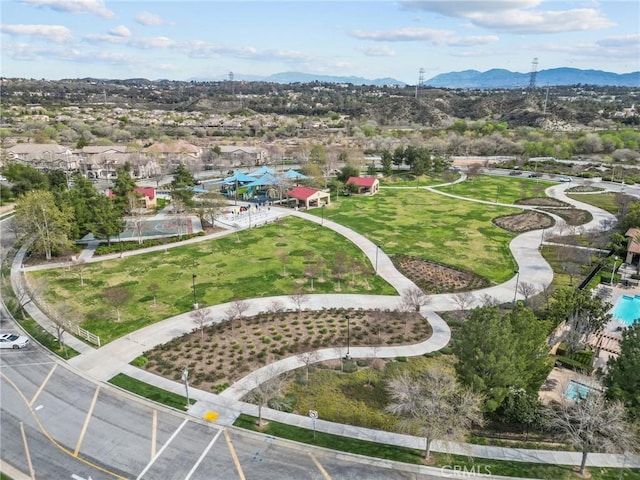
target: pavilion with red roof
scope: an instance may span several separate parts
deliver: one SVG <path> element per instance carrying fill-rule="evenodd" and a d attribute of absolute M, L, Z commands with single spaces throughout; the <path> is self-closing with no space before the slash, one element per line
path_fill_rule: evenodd
<path fill-rule="evenodd" d="M 286 193 L 287 201 L 289 203 L 293 203 L 295 207 L 305 206 L 303 208 L 319 207 L 323 205 L 330 205 L 331 202 L 330 197 L 330 193 L 320 190 L 308 187 L 298 186 Z"/>
<path fill-rule="evenodd" d="M 346 185 L 353 184 L 357 186 L 359 194 L 368 194 L 373 195 L 378 192 L 379 188 L 379 182 L 377 178 L 373 177 L 349 177 L 347 181 L 346 180 Z"/>

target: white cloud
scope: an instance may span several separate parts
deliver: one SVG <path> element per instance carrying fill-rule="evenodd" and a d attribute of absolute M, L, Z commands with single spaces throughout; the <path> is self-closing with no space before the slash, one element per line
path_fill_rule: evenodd
<path fill-rule="evenodd" d="M 175 41 L 167 37 L 159 36 L 161 37 L 135 37 L 128 39 L 127 44 L 128 45 L 135 48 L 148 49 L 153 49 L 157 48 L 161 49 L 168 48 L 172 47 L 176 45 Z"/>
<path fill-rule="evenodd" d="M 134 19 L 138 23 L 147 26 L 151 26 L 168 25 L 172 23 L 162 19 L 159 15 L 144 11 L 137 13 Z"/>
<path fill-rule="evenodd" d="M 123 25 L 118 25 L 120 26 L 115 27 L 109 31 L 109 34 L 115 36 L 124 37 L 128 37 L 132 36 L 130 31 L 127 27 Z"/>
<path fill-rule="evenodd" d="M 106 8 L 102 0 L 22 0 L 23 3 L 40 7 L 48 7 L 57 11 L 72 13 L 87 13 L 94 14 L 101 17 L 110 18 L 114 16 L 114 13 Z"/>
<path fill-rule="evenodd" d="M 368 56 L 385 57 L 391 57 L 396 56 L 396 52 L 388 46 L 384 45 L 380 46 L 373 46 L 361 47 L 357 49 Z"/>
<path fill-rule="evenodd" d="M 463 18 L 468 20 L 475 26 L 502 32 L 529 34 L 542 34 L 592 30 L 611 27 L 615 24 L 609 20 L 597 8 L 582 8 L 562 10 L 541 10 L 534 8 L 542 5 L 542 0 L 493 0 L 491 1 L 405 1 L 401 4 L 408 9 L 429 11 L 456 18 Z"/>
<path fill-rule="evenodd" d="M 16 25 L 0 25 L 0 31 L 12 35 L 24 35 L 37 38 L 39 37 L 48 41 L 56 43 L 67 43 L 73 41 L 73 37 L 71 31 L 66 27 L 58 25 L 25 25 L 20 24 Z"/>
<path fill-rule="evenodd" d="M 488 35 L 484 36 L 478 36 L 460 37 L 444 38 L 438 43 L 441 45 L 456 47 L 463 47 L 492 44 L 499 41 L 499 37 L 494 35 Z"/>
<path fill-rule="evenodd" d="M 452 35 L 455 32 L 444 30 L 438 30 L 425 28 L 409 27 L 399 29 L 383 31 L 373 31 L 355 30 L 351 32 L 351 35 L 359 39 L 394 42 L 405 41 L 436 41 L 444 36 Z"/>
<path fill-rule="evenodd" d="M 583 59 L 589 59 L 593 60 L 594 58 L 603 59 L 629 59 L 634 60 L 637 66 L 639 55 L 638 48 L 630 48 L 626 45 L 615 45 L 603 46 L 598 42 L 593 44 L 587 43 L 583 43 L 567 45 L 561 44 L 550 44 L 541 46 L 539 50 L 545 50 L 550 52 L 567 54 L 573 57 Z"/>
<path fill-rule="evenodd" d="M 597 41 L 597 45 L 604 47 L 634 47 L 637 52 L 640 45 L 640 34 L 631 34 L 627 35 L 615 36 L 602 39 Z"/>

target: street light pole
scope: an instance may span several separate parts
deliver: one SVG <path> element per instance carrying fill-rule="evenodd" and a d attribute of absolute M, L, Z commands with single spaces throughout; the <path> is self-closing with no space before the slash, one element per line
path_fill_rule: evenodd
<path fill-rule="evenodd" d="M 192 279 L 193 299 L 193 307 L 194 309 L 198 309 L 198 305 L 196 297 L 195 280 L 197 276 L 196 274 L 192 274 Z"/>
<path fill-rule="evenodd" d="M 515 305 L 517 298 L 518 287 L 519 281 L 519 274 L 520 274 L 519 270 L 517 270 L 513 273 L 516 273 L 516 284 L 514 292 L 513 304 Z"/>
<path fill-rule="evenodd" d="M 186 403 L 186 408 L 188 408 L 191 406 L 189 398 L 188 376 L 189 372 L 185 367 L 182 372 L 182 379 L 184 382 L 187 402 Z"/>
<path fill-rule="evenodd" d="M 615 271 L 618 258 L 617 254 L 615 257 L 614 255 L 614 262 L 612 270 L 610 285 L 613 286 L 614 276 Z"/>
<path fill-rule="evenodd" d="M 324 203 L 321 207 L 322 216 L 321 225 L 322 227 L 324 224 L 324 211 L 325 205 Z"/>
<path fill-rule="evenodd" d="M 347 352 L 345 356 L 345 360 L 349 360 L 350 358 L 350 317 L 351 316 L 347 315 L 345 317 L 347 321 Z"/>

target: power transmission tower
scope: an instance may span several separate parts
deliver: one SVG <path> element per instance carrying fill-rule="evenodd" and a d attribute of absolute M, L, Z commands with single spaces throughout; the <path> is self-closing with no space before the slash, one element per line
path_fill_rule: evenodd
<path fill-rule="evenodd" d="M 536 86 L 537 69 L 538 65 L 538 58 L 534 58 L 532 62 L 532 66 L 530 76 L 529 88 L 530 90 L 534 90 Z"/>
<path fill-rule="evenodd" d="M 418 97 L 419 92 L 419 88 L 423 86 L 424 82 L 424 75 L 425 71 L 424 68 L 420 68 L 419 73 L 418 83 L 416 84 L 415 95 L 416 100 Z"/>

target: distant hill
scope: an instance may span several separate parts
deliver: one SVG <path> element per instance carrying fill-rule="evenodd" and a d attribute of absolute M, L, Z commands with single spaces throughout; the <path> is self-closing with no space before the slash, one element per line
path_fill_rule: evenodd
<path fill-rule="evenodd" d="M 234 81 L 259 81 L 285 84 L 294 83 L 310 83 L 314 82 L 331 83 L 348 83 L 356 85 L 373 85 L 378 86 L 393 85 L 404 86 L 405 83 L 390 77 L 374 79 L 369 79 L 356 76 L 340 76 L 324 75 L 296 72 L 283 72 L 265 76 L 260 76 L 234 73 Z M 201 78 L 195 78 L 189 80 L 206 81 L 223 81 L 228 79 L 228 77 L 219 76 L 217 77 L 205 79 Z"/>
<path fill-rule="evenodd" d="M 426 81 L 425 86 L 445 88 L 524 88 L 529 86 L 530 74 L 514 72 L 502 69 L 493 69 L 485 72 L 470 70 L 440 74 Z M 619 74 L 597 70 L 584 70 L 572 68 L 558 68 L 538 71 L 535 84 L 539 87 L 582 84 L 588 85 L 638 87 L 640 86 L 640 72 L 635 72 L 623 74 Z"/>

